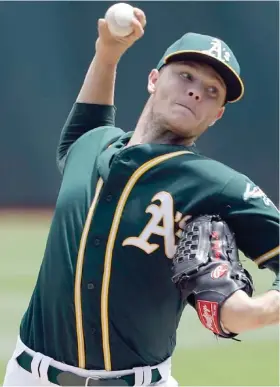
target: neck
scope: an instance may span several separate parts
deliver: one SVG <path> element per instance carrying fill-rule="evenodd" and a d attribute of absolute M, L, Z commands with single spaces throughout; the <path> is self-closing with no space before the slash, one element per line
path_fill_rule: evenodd
<path fill-rule="evenodd" d="M 127 147 L 135 145 L 143 144 L 148 143 L 163 144 L 178 145 L 191 146 L 194 142 L 194 138 L 185 138 L 178 135 L 165 127 L 163 123 L 156 119 L 150 106 L 150 101 L 149 99 L 137 123 L 136 127 Z"/>

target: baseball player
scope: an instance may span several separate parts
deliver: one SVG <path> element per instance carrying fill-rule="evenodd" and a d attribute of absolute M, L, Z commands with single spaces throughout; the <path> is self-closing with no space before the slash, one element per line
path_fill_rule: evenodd
<path fill-rule="evenodd" d="M 112 386 L 155 385 L 172 386 L 177 384 L 171 375 L 171 359 L 176 343 L 176 332 L 184 307 L 189 304 L 195 307 L 204 326 L 221 337 L 232 337 L 249 330 L 279 323 L 278 254 L 279 219 L 277 210 L 269 198 L 249 178 L 222 164 L 199 154 L 194 144 L 197 138 L 222 116 L 228 103 L 239 101 L 244 92 L 239 66 L 234 54 L 225 42 L 210 36 L 187 33 L 169 47 L 148 77 L 148 100 L 133 132 L 126 133 L 115 125 L 114 90 L 117 66 L 123 54 L 143 35 L 146 22 L 144 12 L 134 8 L 133 33 L 127 37 L 117 38 L 110 33 L 104 18 L 99 20 L 95 54 L 80 92 L 62 131 L 57 156 L 62 182 L 38 279 L 28 307 L 22 320 L 16 348 L 7 366 L 4 385 L 36 386 L 41 385 Z M 252 296 L 251 280 L 241 267 L 232 236 L 240 250 L 262 268 L 275 271 L 276 281 L 266 293 L 257 297 Z M 209 290 L 222 283 L 224 288 L 217 299 L 210 299 Z M 204 272 L 210 258 L 213 270 Z M 217 264 L 223 256 L 227 266 Z M 181 240 L 184 245 L 184 249 L 175 248 Z M 207 294 L 199 300 L 197 294 Z"/>

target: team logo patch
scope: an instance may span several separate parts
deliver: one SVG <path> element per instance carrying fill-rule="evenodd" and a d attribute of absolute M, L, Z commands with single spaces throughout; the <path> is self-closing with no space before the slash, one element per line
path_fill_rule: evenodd
<path fill-rule="evenodd" d="M 222 264 L 218 266 L 211 272 L 211 278 L 216 279 L 217 279 L 225 275 L 228 271 L 228 265 L 226 264 Z"/>
<path fill-rule="evenodd" d="M 248 183 L 247 182 L 245 191 L 243 195 L 243 200 L 246 201 L 250 200 L 251 199 L 261 199 L 266 206 L 272 206 L 276 208 L 278 210 L 276 206 L 274 204 L 262 190 L 258 186 L 254 186 L 253 184 Z"/>
<path fill-rule="evenodd" d="M 202 324 L 208 329 L 212 331 L 217 334 L 221 332 L 218 328 L 219 324 L 218 323 L 218 303 L 216 302 L 212 302 L 208 301 L 198 300 L 197 303 L 197 309 L 199 318 Z"/>

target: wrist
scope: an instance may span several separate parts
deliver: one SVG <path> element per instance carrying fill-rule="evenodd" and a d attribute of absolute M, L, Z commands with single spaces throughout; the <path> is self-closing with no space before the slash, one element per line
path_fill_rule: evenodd
<path fill-rule="evenodd" d="M 96 52 L 95 57 L 96 57 L 98 61 L 102 62 L 102 65 L 113 66 L 117 66 L 124 52 L 123 52 L 116 48 L 102 45 L 103 44 L 99 44 L 96 48 Z"/>

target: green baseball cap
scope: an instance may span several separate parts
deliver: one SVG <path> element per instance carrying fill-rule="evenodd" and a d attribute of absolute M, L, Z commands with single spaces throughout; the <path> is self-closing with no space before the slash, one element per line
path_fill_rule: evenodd
<path fill-rule="evenodd" d="M 232 51 L 225 42 L 217 38 L 206 35 L 191 33 L 187 33 L 169 47 L 160 61 L 157 66 L 158 71 L 165 65 L 171 62 L 176 61 L 187 60 L 206 63 L 213 67 L 225 82 L 227 89 L 227 102 L 235 102 L 241 99 L 244 93 L 244 86 L 240 76 L 240 67 L 238 62 Z"/>

